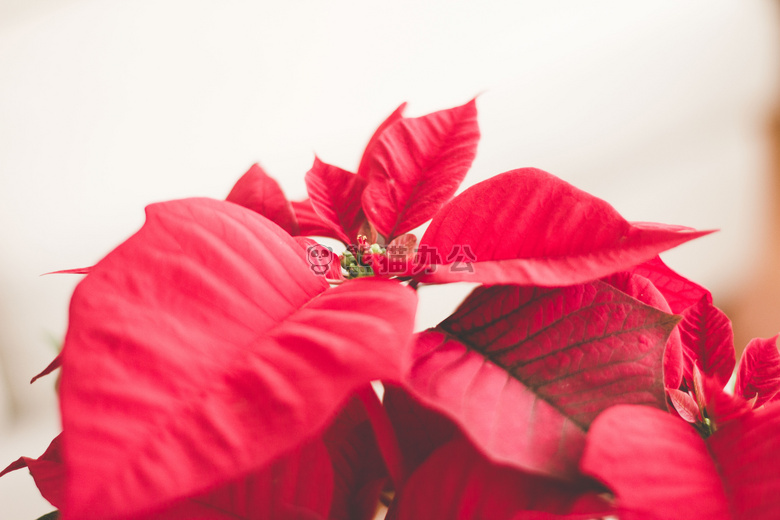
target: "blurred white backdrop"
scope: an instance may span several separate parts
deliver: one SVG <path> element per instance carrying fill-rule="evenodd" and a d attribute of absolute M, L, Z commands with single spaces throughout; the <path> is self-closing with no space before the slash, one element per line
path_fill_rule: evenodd
<path fill-rule="evenodd" d="M 325 161 L 353 170 L 374 127 L 402 101 L 409 101 L 407 115 L 419 115 L 463 103 L 477 95 L 483 137 L 467 185 L 512 168 L 536 165 L 610 201 L 626 218 L 723 230 L 664 256 L 673 267 L 711 288 L 718 299 L 735 290 L 756 254 L 765 199 L 768 152 L 763 130 L 778 88 L 780 16 L 771 0 L 710 0 L 630 2 L 620 0 L 412 1 L 291 1 L 287 2 L 164 0 L 0 0 L 0 389 L 0 467 L 21 455 L 38 456 L 58 430 L 52 376 L 29 387 L 28 380 L 49 363 L 66 328 L 68 298 L 79 276 L 39 276 L 50 271 L 91 265 L 142 225 L 145 204 L 196 195 L 223 198 L 240 175 L 256 160 L 279 180 L 290 199 L 305 197 L 303 177 L 316 153 Z M 33 518 L 51 510 L 23 471 L 0 479 L 0 518 Z M 452 308 L 455 288 L 424 296 L 427 303 L 446 302 L 424 319 L 432 321 Z"/>

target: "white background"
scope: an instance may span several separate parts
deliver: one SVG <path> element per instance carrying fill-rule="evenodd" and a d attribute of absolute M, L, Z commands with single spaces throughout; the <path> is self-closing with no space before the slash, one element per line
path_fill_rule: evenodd
<path fill-rule="evenodd" d="M 413 116 L 464 103 L 477 95 L 483 137 L 467 185 L 512 168 L 536 165 L 610 201 L 628 218 L 723 230 L 664 257 L 679 271 L 711 287 L 717 299 L 729 297 L 756 256 L 765 201 L 767 154 L 764 127 L 777 91 L 779 13 L 770 0 L 710 0 L 627 2 L 623 0 L 449 1 L 236 1 L 0 0 L 0 379 L 0 467 L 22 454 L 38 456 L 58 430 L 52 376 L 29 387 L 27 381 L 50 361 L 66 327 L 68 299 L 78 276 L 38 276 L 50 271 L 91 265 L 143 224 L 143 207 L 150 202 L 197 195 L 224 198 L 236 179 L 256 160 L 278 179 L 291 199 L 304 198 L 303 177 L 316 153 L 325 161 L 353 170 L 373 129 L 402 101 L 409 101 L 407 115 Z M 51 510 L 23 470 L 0 480 L 0 518 L 34 518 Z M 457 301 L 447 290 L 433 296 L 424 291 L 425 324 L 445 315 Z"/>

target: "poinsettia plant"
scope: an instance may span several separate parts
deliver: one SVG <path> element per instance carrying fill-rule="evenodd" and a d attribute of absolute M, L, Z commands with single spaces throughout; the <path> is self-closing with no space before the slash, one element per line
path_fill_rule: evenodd
<path fill-rule="evenodd" d="M 27 467 L 41 492 L 64 519 L 275 519 L 402 520 L 592 518 L 775 519 L 780 512 L 780 357 L 775 338 L 752 340 L 737 365 L 730 323 L 706 289 L 669 269 L 658 254 L 709 232 L 678 226 L 626 221 L 610 205 L 541 170 L 523 168 L 500 174 L 455 195 L 475 156 L 479 134 L 475 101 L 417 118 L 405 118 L 403 104 L 374 132 L 354 173 L 316 159 L 305 178 L 309 199 L 292 203 L 258 164 L 251 167 L 223 200 L 195 198 L 149 205 L 145 226 L 91 268 L 73 271 L 86 275 L 73 294 L 63 351 L 41 375 L 60 369 L 59 393 L 63 431 L 39 458 L 21 457 L 4 471 Z M 418 291 L 459 280 L 481 284 L 437 327 L 414 333 Z M 344 244 L 336 252 L 316 241 L 327 236 Z M 736 387 L 727 385 L 736 367 Z M 413 232 L 430 220 L 420 237 Z"/>

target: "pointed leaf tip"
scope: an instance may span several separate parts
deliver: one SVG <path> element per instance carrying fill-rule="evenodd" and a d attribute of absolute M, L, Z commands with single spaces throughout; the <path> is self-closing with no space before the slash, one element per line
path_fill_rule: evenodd
<path fill-rule="evenodd" d="M 558 286 L 583 283 L 620 271 L 624 271 L 653 258 L 660 252 L 709 233 L 679 226 L 626 221 L 606 202 L 578 189 L 550 174 L 534 168 L 524 168 L 507 172 L 472 186 L 440 210 L 423 236 L 420 247 L 435 250 L 441 258 L 450 259 L 420 280 L 429 283 L 468 281 L 496 284 L 512 284 Z M 459 251 L 466 248 L 472 254 L 472 270 L 453 269 Z"/>
<path fill-rule="evenodd" d="M 290 203 L 287 199 L 278 183 L 263 170 L 256 162 L 249 169 L 236 183 L 225 200 L 234 203 L 256 212 L 272 221 L 291 235 L 297 235 L 299 231 L 298 223 Z"/>
<path fill-rule="evenodd" d="M 474 160 L 480 133 L 477 121 L 476 101 L 473 100 L 461 106 L 433 113 L 417 118 L 399 118 L 384 130 L 371 148 L 367 149 L 362 163 L 368 183 L 362 197 L 362 204 L 368 218 L 382 236 L 390 240 L 411 230 L 427 221 L 454 195 Z"/>

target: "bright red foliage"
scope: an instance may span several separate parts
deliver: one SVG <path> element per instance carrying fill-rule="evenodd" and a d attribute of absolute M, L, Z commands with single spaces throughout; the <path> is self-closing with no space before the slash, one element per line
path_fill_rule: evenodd
<path fill-rule="evenodd" d="M 703 439 L 686 423 L 668 414 L 647 407 L 619 406 L 605 411 L 593 424 L 582 461 L 582 471 L 599 479 L 615 491 L 621 511 L 620 519 L 663 519 L 678 518 L 710 520 L 774 520 L 780 508 L 780 474 L 777 470 L 780 459 L 780 452 L 777 448 L 777 436 L 780 429 L 780 407 L 775 405 L 765 410 L 757 410 L 724 425 L 709 438 Z"/>
<path fill-rule="evenodd" d="M 618 514 L 620 518 L 769 519 L 780 511 L 777 441 L 780 421 L 780 357 L 775 338 L 751 341 L 739 363 L 735 396 L 723 390 L 736 364 L 730 323 L 706 289 L 672 271 L 657 257 L 660 252 L 707 233 L 681 227 L 625 221 L 610 205 L 545 172 L 530 168 L 510 171 L 478 184 L 451 200 L 475 156 L 479 133 L 475 101 L 418 118 L 403 118 L 403 104 L 374 131 L 355 174 L 316 159 L 306 178 L 309 199 L 289 203 L 277 182 L 254 164 L 223 200 L 188 199 L 149 206 L 144 227 L 90 269 L 62 271 L 87 274 L 74 293 L 64 350 L 36 379 L 61 367 L 62 433 L 41 458 L 15 460 L 5 471 L 28 467 L 43 496 L 61 509 L 64 520 L 87 518 L 158 520 L 185 519 L 371 520 L 380 501 L 388 506 L 388 520 L 583 519 Z M 436 327 L 412 336 L 419 285 L 463 281 L 482 282 L 454 313 Z M 330 236 L 352 246 L 339 257 L 311 237 Z M 419 244 L 409 231 L 433 219 Z M 368 384 L 383 381 L 383 400 Z"/>
<path fill-rule="evenodd" d="M 512 284 L 554 286 L 582 283 L 628 269 L 653 258 L 660 252 L 708 233 L 681 227 L 646 223 L 631 223 L 625 220 L 608 204 L 543 171 L 532 168 L 524 168 L 503 173 L 473 186 L 446 205 L 435 217 L 421 240 L 421 247 L 434 248 L 447 265 L 457 259 L 457 250 L 467 246 L 475 258 L 472 271 L 457 270 L 440 267 L 433 273 L 422 278 L 426 282 L 470 281 L 491 284 Z"/>
<path fill-rule="evenodd" d="M 424 401 L 452 416 L 478 446 L 495 459 L 530 471 L 567 478 L 575 475 L 586 432 L 595 415 L 611 406 L 625 402 L 665 408 L 662 360 L 667 338 L 677 319 L 647 306 L 604 283 L 594 282 L 589 284 L 553 289 L 500 286 L 477 289 L 450 318 L 420 336 L 412 351 L 406 377 L 411 389 Z"/>

